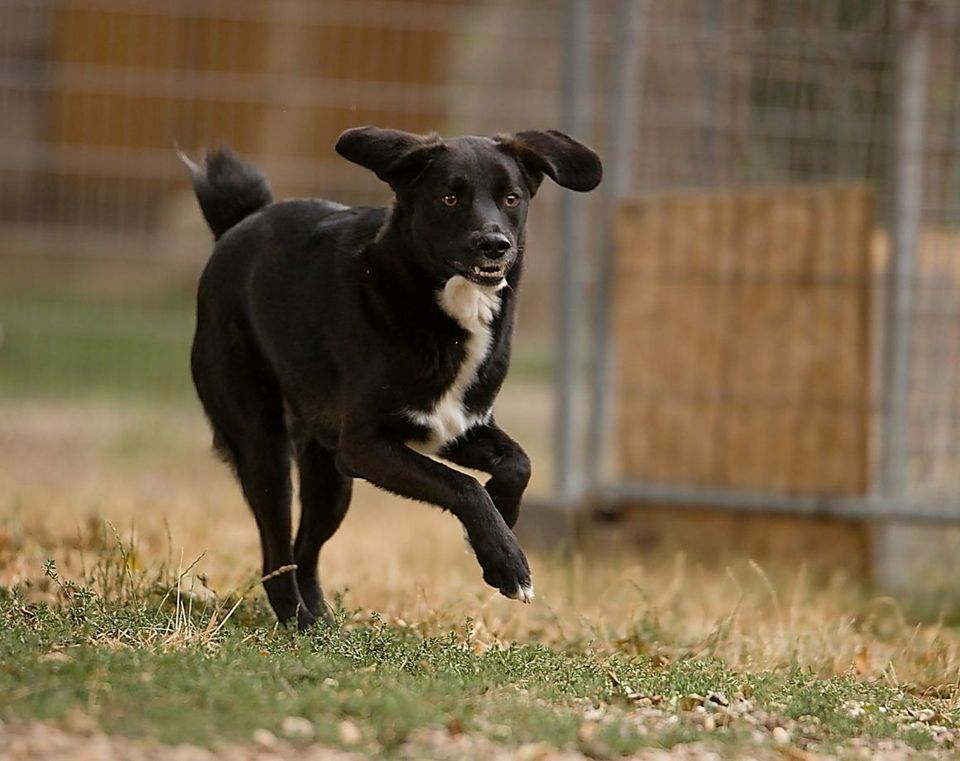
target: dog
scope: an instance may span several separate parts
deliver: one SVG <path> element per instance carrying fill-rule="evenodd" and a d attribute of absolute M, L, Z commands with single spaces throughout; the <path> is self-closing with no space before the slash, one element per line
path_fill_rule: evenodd
<path fill-rule="evenodd" d="M 470 136 L 447 139 L 367 126 L 345 130 L 335 145 L 340 156 L 372 171 L 394 191 L 390 208 L 350 207 L 320 199 L 274 201 L 268 183 L 257 169 L 227 149 L 212 150 L 199 165 L 183 155 L 203 215 L 217 241 L 199 282 L 191 370 L 196 390 L 212 429 L 215 449 L 232 465 L 257 524 L 261 538 L 263 585 L 278 620 L 307 628 L 319 619 L 332 620 L 318 581 L 319 551 L 340 525 L 350 504 L 352 480 L 359 477 L 389 492 L 444 508 L 461 521 L 487 583 L 508 597 L 529 603 L 534 595 L 529 564 L 512 531 L 532 467 L 526 453 L 495 422 L 494 401 L 507 374 L 518 287 L 522 270 L 528 205 L 546 175 L 564 188 L 589 192 L 601 182 L 602 165 L 594 150 L 558 131 L 523 131 L 491 138 Z M 297 462 L 302 512 L 296 536 L 291 545 L 291 458 Z M 491 475 L 485 485 L 435 458 Z"/>

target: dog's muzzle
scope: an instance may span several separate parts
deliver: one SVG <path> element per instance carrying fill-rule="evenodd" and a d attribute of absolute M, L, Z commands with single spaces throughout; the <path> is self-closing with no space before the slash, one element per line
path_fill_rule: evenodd
<path fill-rule="evenodd" d="M 516 257 L 511 254 L 500 259 L 494 260 L 483 258 L 477 259 L 468 264 L 454 259 L 447 259 L 446 264 L 456 273 L 477 284 L 486 286 L 497 285 L 504 279 L 516 261 Z"/>

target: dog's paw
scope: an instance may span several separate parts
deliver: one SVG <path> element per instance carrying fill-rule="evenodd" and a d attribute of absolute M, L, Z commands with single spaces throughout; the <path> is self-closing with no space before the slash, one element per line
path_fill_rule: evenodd
<path fill-rule="evenodd" d="M 297 612 L 296 621 L 298 630 L 302 632 L 310 629 L 318 622 L 318 617 L 309 610 L 305 606 L 301 606 Z"/>
<path fill-rule="evenodd" d="M 507 594 L 505 593 L 508 598 L 512 599 L 516 599 L 526 604 L 530 604 L 535 597 L 534 590 L 532 584 L 525 585 L 521 584 L 515 593 Z"/>
<path fill-rule="evenodd" d="M 491 553 L 477 554 L 483 569 L 483 577 L 485 582 L 498 590 L 506 597 L 528 603 L 533 599 L 534 595 L 529 565 L 522 551 L 511 534 L 508 541 Z"/>
<path fill-rule="evenodd" d="M 528 605 L 534 599 L 535 595 L 531 578 L 528 571 L 525 575 L 518 575 L 508 580 L 504 581 L 502 576 L 497 583 L 492 583 L 486 576 L 484 577 L 488 584 L 497 588 L 503 596 L 513 600 L 517 600 Z"/>
<path fill-rule="evenodd" d="M 298 587 L 303 604 L 308 612 L 326 624 L 333 625 L 335 621 L 332 611 L 326 602 L 319 584 L 315 575 L 306 575 L 297 579 Z"/>

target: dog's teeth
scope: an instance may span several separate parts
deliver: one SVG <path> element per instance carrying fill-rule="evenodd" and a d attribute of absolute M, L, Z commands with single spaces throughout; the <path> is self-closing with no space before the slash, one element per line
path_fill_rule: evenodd
<path fill-rule="evenodd" d="M 481 270 L 479 266 L 474 266 L 473 271 L 474 269 L 475 274 L 481 274 Z"/>

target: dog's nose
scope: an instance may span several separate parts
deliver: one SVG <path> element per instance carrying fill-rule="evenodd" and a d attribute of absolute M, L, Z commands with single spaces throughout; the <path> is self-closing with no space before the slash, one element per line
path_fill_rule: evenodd
<path fill-rule="evenodd" d="M 507 236 L 501 233 L 486 233 L 481 235 L 477 238 L 476 245 L 479 252 L 489 259 L 496 259 L 501 257 L 511 248 L 512 244 Z"/>

